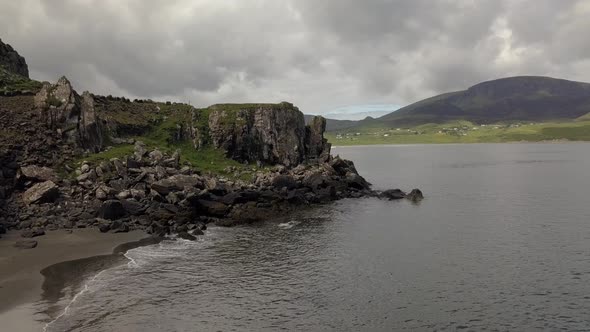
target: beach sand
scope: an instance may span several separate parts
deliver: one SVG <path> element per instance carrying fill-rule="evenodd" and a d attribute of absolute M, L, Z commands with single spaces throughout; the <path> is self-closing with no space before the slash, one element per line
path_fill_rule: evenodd
<path fill-rule="evenodd" d="M 78 286 L 92 274 L 111 266 L 125 262 L 126 258 L 120 254 L 133 247 L 154 243 L 150 240 L 139 241 L 148 237 L 144 231 L 135 231 L 127 233 L 110 234 L 104 234 L 95 229 L 74 229 L 71 234 L 63 230 L 49 232 L 44 236 L 35 238 L 39 245 L 33 249 L 18 249 L 12 246 L 20 237 L 20 232 L 13 232 L 3 235 L 0 241 L 0 326 L 7 331 L 39 331 L 45 324 L 35 319 L 35 314 L 39 315 L 38 310 L 33 304 L 42 300 L 47 303 L 55 302 L 64 296 L 63 289 L 67 286 Z M 49 312 L 50 317 L 62 308 L 56 306 L 54 313 Z"/>

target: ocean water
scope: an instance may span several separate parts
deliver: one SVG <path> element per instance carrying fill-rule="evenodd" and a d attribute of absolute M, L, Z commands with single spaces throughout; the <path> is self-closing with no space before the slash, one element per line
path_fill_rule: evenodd
<path fill-rule="evenodd" d="M 129 263 L 102 271 L 86 280 L 83 286 L 53 304 L 45 331 L 335 331 L 496 330 L 500 331 L 559 330 L 590 330 L 590 144 L 552 144 L 409 145 L 335 148 L 334 152 L 355 162 L 360 173 L 379 189 L 399 188 L 409 190 L 415 187 L 422 189 L 427 198 L 419 204 L 403 201 L 384 201 L 372 198 L 344 200 L 289 216 L 251 226 L 230 228 L 211 227 L 197 242 L 169 241 L 128 251 Z"/>

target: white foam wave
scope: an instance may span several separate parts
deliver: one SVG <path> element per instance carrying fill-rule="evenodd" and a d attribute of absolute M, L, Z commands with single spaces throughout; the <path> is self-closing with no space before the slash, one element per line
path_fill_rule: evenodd
<path fill-rule="evenodd" d="M 49 327 L 62 317 L 66 315 L 72 306 L 80 296 L 89 290 L 89 284 L 90 284 L 96 280 L 102 273 L 106 271 L 107 270 L 103 270 L 98 273 L 91 279 L 85 284 L 81 291 L 78 292 L 72 299 L 64 309 L 62 313 L 59 315 L 53 320 L 49 322 L 44 326 L 43 331 L 46 332 Z"/>
<path fill-rule="evenodd" d="M 285 223 L 281 223 L 277 225 L 279 226 L 277 227 L 285 229 L 290 229 L 296 226 L 301 223 L 300 221 L 292 220 L 290 221 Z"/>

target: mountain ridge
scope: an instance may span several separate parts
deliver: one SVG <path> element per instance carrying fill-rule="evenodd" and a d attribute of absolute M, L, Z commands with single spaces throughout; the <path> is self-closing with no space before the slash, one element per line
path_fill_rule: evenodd
<path fill-rule="evenodd" d="M 428 123 L 442 123 L 460 120 L 464 120 L 482 124 L 511 121 L 536 121 L 573 120 L 590 113 L 590 83 L 581 82 L 544 76 L 514 76 L 481 82 L 463 90 L 444 93 L 421 100 L 401 108 L 379 118 L 362 120 L 353 125 L 347 123 L 346 129 L 352 130 L 356 127 L 361 127 L 368 124 L 390 127 L 402 127 L 420 125 Z M 340 130 L 333 125 L 328 125 L 328 131 Z M 328 122 L 338 125 L 337 119 Z"/>

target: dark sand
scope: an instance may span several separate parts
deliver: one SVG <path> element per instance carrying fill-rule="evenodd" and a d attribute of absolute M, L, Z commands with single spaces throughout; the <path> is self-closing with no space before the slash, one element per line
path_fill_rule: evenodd
<path fill-rule="evenodd" d="M 64 296 L 63 289 L 67 286 L 78 286 L 87 278 L 101 270 L 128 261 L 122 254 L 131 248 L 154 243 L 153 240 L 139 241 L 147 237 L 144 231 L 113 234 L 104 234 L 95 229 L 76 229 L 70 234 L 63 230 L 48 232 L 45 236 L 34 238 L 39 242 L 36 249 L 17 249 L 12 246 L 20 237 L 20 232 L 13 232 L 2 236 L 0 240 L 0 326 L 8 331 L 39 331 L 44 324 L 35 320 L 34 315 L 37 311 L 32 304 L 40 301 L 49 304 L 57 301 Z M 57 306 L 47 310 L 45 319 L 56 315 L 61 308 Z"/>

